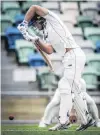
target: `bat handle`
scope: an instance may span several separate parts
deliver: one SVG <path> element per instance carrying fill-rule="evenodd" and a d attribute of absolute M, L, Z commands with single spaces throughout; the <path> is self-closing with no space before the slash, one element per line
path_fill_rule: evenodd
<path fill-rule="evenodd" d="M 50 70 L 53 74 L 54 73 L 54 69 L 52 68 L 50 68 Z"/>

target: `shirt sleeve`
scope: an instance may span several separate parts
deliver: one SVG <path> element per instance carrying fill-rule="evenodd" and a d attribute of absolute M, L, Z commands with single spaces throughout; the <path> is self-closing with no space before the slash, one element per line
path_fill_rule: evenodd
<path fill-rule="evenodd" d="M 48 14 L 45 16 L 43 17 L 46 19 L 50 26 L 52 30 L 52 35 L 55 35 L 54 36 L 54 37 L 53 36 L 50 37 L 52 38 L 49 37 L 51 44 L 53 43 L 54 44 L 58 44 L 59 43 L 59 40 L 61 41 L 61 43 L 62 41 L 65 49 L 67 45 L 68 46 L 69 46 L 69 42 L 68 42 L 67 38 L 71 36 L 71 34 L 65 26 L 61 19 L 54 13 L 52 11 L 48 10 Z M 57 39 L 59 39 L 58 42 L 57 40 L 53 40 L 55 39 L 54 38 Z"/>
<path fill-rule="evenodd" d="M 54 23 L 55 22 L 59 20 L 59 17 L 53 12 L 49 10 L 48 9 L 48 14 L 44 16 L 45 19 L 49 21 Z"/>
<path fill-rule="evenodd" d="M 51 27 L 55 34 L 56 36 L 57 34 L 57 38 L 61 38 L 64 42 L 66 38 L 66 30 L 65 26 L 61 20 L 56 14 L 49 10 L 48 9 L 48 14 L 45 16 L 43 17 L 46 18 L 46 19 Z M 67 33 L 67 36 L 70 35 L 68 31 Z"/>

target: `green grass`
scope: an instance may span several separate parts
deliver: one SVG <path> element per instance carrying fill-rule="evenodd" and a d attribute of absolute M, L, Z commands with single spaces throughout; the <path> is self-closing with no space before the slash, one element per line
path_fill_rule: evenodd
<path fill-rule="evenodd" d="M 80 132 L 74 130 L 77 128 L 77 127 L 78 126 L 74 125 L 70 128 L 68 130 L 60 131 L 48 131 L 49 126 L 48 128 L 38 128 L 38 126 L 36 125 L 12 125 L 8 124 L 10 125 L 2 125 L 1 128 L 1 135 L 100 135 L 100 128 L 92 127 L 91 127 L 84 131 L 80 131 Z"/>

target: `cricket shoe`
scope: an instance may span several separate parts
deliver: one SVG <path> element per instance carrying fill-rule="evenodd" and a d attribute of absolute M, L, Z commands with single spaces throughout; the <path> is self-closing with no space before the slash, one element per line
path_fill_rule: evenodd
<path fill-rule="evenodd" d="M 40 128 L 44 128 L 48 126 L 47 124 L 46 124 L 42 121 L 41 120 L 38 127 Z"/>
<path fill-rule="evenodd" d="M 94 126 L 96 127 L 100 127 L 100 119 L 96 121 L 95 122 Z"/>
<path fill-rule="evenodd" d="M 59 123 L 57 124 L 53 127 L 49 128 L 49 131 L 53 131 L 62 130 L 68 129 L 70 127 L 70 123 L 64 124 Z"/>
<path fill-rule="evenodd" d="M 92 119 L 90 119 L 88 123 L 85 125 L 83 125 L 83 124 L 79 126 L 76 130 L 77 131 L 82 131 L 88 128 L 89 127 L 94 125 L 95 121 Z"/>

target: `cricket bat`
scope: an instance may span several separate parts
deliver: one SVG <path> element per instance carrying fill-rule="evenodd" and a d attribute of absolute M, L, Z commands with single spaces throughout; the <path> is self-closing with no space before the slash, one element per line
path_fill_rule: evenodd
<path fill-rule="evenodd" d="M 34 44 L 35 45 L 37 49 L 40 53 L 49 67 L 52 72 L 54 72 L 53 66 L 51 61 L 47 53 L 46 53 L 39 48 Z M 30 35 L 32 36 L 36 36 L 35 35 L 31 28 L 28 30 Z"/>
<path fill-rule="evenodd" d="M 53 66 L 51 61 L 48 55 L 49 54 L 47 54 L 39 48 L 36 49 L 40 52 L 40 53 L 49 67 L 52 72 L 54 72 Z"/>

